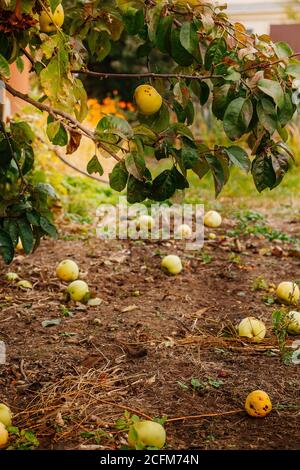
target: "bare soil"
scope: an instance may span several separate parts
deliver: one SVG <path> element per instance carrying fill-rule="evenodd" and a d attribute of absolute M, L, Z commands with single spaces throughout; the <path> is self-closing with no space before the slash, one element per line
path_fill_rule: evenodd
<path fill-rule="evenodd" d="M 184 242 L 103 241 L 81 233 L 78 226 L 65 239 L 44 241 L 33 255 L 26 257 L 20 254 L 9 268 L 0 264 L 0 340 L 5 342 L 7 350 L 7 365 L 0 365 L 0 401 L 7 403 L 15 414 L 14 425 L 34 431 L 40 442 L 40 449 L 76 449 L 92 448 L 117 449 L 126 443 L 126 433 L 116 427 L 116 420 L 122 417 L 125 409 L 140 416 L 158 417 L 167 416 L 167 445 L 172 449 L 300 449 L 300 420 L 299 365 L 284 365 L 272 327 L 272 313 L 279 305 L 265 302 L 274 295 L 272 285 L 284 280 L 300 279 L 300 259 L 295 248 L 278 242 L 269 243 L 263 236 L 231 238 L 224 235 L 233 221 L 227 221 L 224 227 L 215 231 L 219 237 L 215 240 L 207 240 L 202 251 L 194 252 L 186 251 Z M 102 301 L 95 307 L 66 302 L 63 298 L 65 287 L 54 275 L 56 264 L 67 256 L 77 261 L 94 295 Z M 263 343 L 255 345 L 235 337 L 234 325 L 245 316 L 256 316 L 264 320 L 269 333 Z M 271 396 L 274 409 L 265 419 L 250 418 L 242 408 L 248 392 L 262 388 Z M 161 255 L 176 253 L 182 257 L 184 269 L 180 275 L 171 278 L 160 270 Z M 20 277 L 31 281 L 35 288 L 26 291 L 4 281 L 6 271 L 16 271 Z M 287 232 L 299 233 L 300 223 L 286 219 L 271 222 Z M 253 290 L 253 281 L 262 275 L 269 285 L 268 290 Z M 59 318 L 60 324 L 44 327 L 41 322 Z M 288 347 L 298 337 L 287 337 Z M 101 435 L 94 432 L 100 429 L 106 432 Z"/>

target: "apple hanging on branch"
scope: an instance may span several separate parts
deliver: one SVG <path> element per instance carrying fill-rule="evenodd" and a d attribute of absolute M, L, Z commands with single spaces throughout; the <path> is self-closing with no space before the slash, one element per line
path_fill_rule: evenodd
<path fill-rule="evenodd" d="M 189 174 L 194 173 L 201 179 L 208 173 L 212 173 L 216 196 L 222 191 L 234 166 L 251 173 L 257 190 L 273 189 L 281 183 L 293 157 L 287 143 L 288 136 L 287 125 L 300 108 L 300 64 L 291 48 L 284 42 L 274 43 L 265 35 L 249 34 L 243 24 L 230 22 L 224 6 L 214 6 L 213 2 L 197 0 L 164 0 L 156 1 L 96 0 L 92 7 L 70 0 L 65 13 L 59 0 L 28 0 L 18 3 L 17 16 L 14 1 L 6 0 L 0 14 L 0 78 L 8 92 L 35 107 L 48 117 L 45 131 L 52 144 L 66 148 L 67 153 L 75 152 L 83 135 L 95 142 L 97 153 L 88 166 L 102 175 L 101 159 L 108 156 L 116 161 L 108 180 L 115 191 L 126 192 L 129 203 L 166 200 L 189 187 Z M 13 121 L 0 125 L 0 253 L 6 263 L 11 263 L 19 238 L 26 254 L 30 253 L 44 236 L 57 236 L 49 205 L 56 195 L 50 185 L 28 183 L 34 163 L 34 146 L 35 134 L 28 121 Z M 87 113 L 87 94 L 81 79 L 92 75 L 100 80 L 119 79 L 122 84 L 129 80 L 139 80 L 134 94 L 137 110 L 134 120 L 130 123 L 121 117 L 108 115 L 99 120 L 94 130 L 83 124 Z M 129 73 L 90 70 L 91 64 L 102 63 L 110 54 L 112 46 L 119 48 L 127 37 L 133 37 L 137 56 L 144 61 L 146 72 Z M 202 106 L 210 107 L 215 117 L 222 122 L 224 133 L 232 143 L 228 145 L 207 145 L 198 139 L 194 125 L 196 112 Z M 34 98 L 22 93 L 10 85 L 10 64 L 15 63 L 21 71 L 25 59 L 30 61 L 38 91 Z M 168 73 L 159 70 L 159 64 L 168 60 Z M 158 162 L 154 175 L 153 162 Z"/>

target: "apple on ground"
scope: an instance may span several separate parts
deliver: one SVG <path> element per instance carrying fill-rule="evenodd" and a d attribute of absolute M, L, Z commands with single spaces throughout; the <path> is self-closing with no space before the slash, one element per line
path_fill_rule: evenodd
<path fill-rule="evenodd" d="M 144 448 L 149 447 L 154 447 L 160 449 L 164 446 L 166 439 L 166 433 L 164 427 L 160 424 L 156 422 L 148 420 L 143 420 L 135 423 L 130 427 L 128 437 L 128 443 L 131 448 L 142 447 Z"/>
<path fill-rule="evenodd" d="M 245 403 L 245 409 L 250 416 L 260 418 L 264 417 L 270 413 L 272 409 L 272 404 L 270 399 L 267 393 L 262 390 L 255 390 L 250 393 L 247 397 Z"/>
<path fill-rule="evenodd" d="M 241 337 L 246 337 L 257 343 L 261 342 L 264 338 L 266 333 L 266 329 L 265 325 L 261 320 L 257 319 L 254 317 L 246 317 L 239 323 L 238 328 L 238 335 Z"/>
<path fill-rule="evenodd" d="M 173 275 L 179 274 L 182 270 L 183 269 L 181 259 L 176 255 L 168 255 L 163 258 L 163 259 L 161 263 L 161 268 L 166 272 Z"/>
<path fill-rule="evenodd" d="M 299 300 L 300 294 L 298 285 L 294 282 L 291 282 L 285 281 L 283 282 L 282 282 L 278 285 L 276 290 L 276 294 L 279 300 L 287 304 L 297 304 Z"/>
<path fill-rule="evenodd" d="M 67 292 L 72 300 L 77 301 L 81 301 L 86 297 L 89 292 L 89 288 L 86 282 L 81 280 L 76 280 L 72 282 L 71 282 L 67 288 Z"/>
<path fill-rule="evenodd" d="M 8 443 L 8 439 L 9 437 L 8 432 L 3 424 L 0 421 L 0 449 L 6 447 L 7 443 Z"/>
<path fill-rule="evenodd" d="M 296 311 L 292 311 L 288 313 L 287 320 L 288 321 L 287 326 L 287 332 L 293 335 L 299 335 L 300 333 L 300 312 Z"/>
<path fill-rule="evenodd" d="M 183 224 L 179 225 L 176 231 L 176 235 L 181 239 L 190 239 L 192 236 L 192 230 L 190 226 L 186 224 Z"/>
<path fill-rule="evenodd" d="M 136 226 L 137 229 L 142 231 L 146 231 L 150 230 L 155 227 L 155 222 L 152 216 L 148 215 L 144 214 L 146 215 L 142 215 L 137 219 Z"/>
<path fill-rule="evenodd" d="M 69 282 L 78 279 L 79 273 L 79 269 L 77 263 L 70 259 L 65 259 L 59 263 L 56 269 L 56 274 L 61 280 Z"/>
<path fill-rule="evenodd" d="M 220 214 L 216 211 L 211 210 L 213 211 L 208 211 L 204 216 L 204 224 L 206 227 L 215 228 L 219 227 L 220 226 L 222 222 L 222 218 Z"/>
<path fill-rule="evenodd" d="M 0 423 L 1 423 L 6 427 L 11 426 L 12 420 L 12 415 L 11 411 L 8 406 L 2 403 L 0 405 Z"/>

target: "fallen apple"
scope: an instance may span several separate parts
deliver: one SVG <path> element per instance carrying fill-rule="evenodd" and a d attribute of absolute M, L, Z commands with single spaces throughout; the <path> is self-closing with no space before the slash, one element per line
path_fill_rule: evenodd
<path fill-rule="evenodd" d="M 176 235 L 181 239 L 190 239 L 192 236 L 192 230 L 190 226 L 186 224 L 181 224 L 183 225 L 179 225 L 176 231 Z"/>
<path fill-rule="evenodd" d="M 40 31 L 46 33 L 55 32 L 58 28 L 62 26 L 64 22 L 64 12 L 63 5 L 59 4 L 53 13 L 49 10 L 43 10 L 40 15 L 39 19 L 40 27 Z"/>
<path fill-rule="evenodd" d="M 9 407 L 2 403 L 0 405 L 0 423 L 1 423 L 6 427 L 11 426 L 12 420 L 12 414 L 9 408 Z"/>
<path fill-rule="evenodd" d="M 220 214 L 216 211 L 208 211 L 204 216 L 204 225 L 211 228 L 216 228 L 220 226 L 222 222 L 222 218 Z"/>
<path fill-rule="evenodd" d="M 128 441 L 129 447 L 133 448 L 140 447 L 146 448 L 147 447 L 154 447 L 160 449 L 164 446 L 166 439 L 166 433 L 164 427 L 160 424 L 156 422 L 148 420 L 143 420 L 135 423 L 130 427 L 128 435 Z"/>
<path fill-rule="evenodd" d="M 266 333 L 266 329 L 265 325 L 262 321 L 257 319 L 253 317 L 246 317 L 239 323 L 238 328 L 238 335 L 242 337 L 246 337 L 257 343 L 261 342 L 264 338 Z"/>
<path fill-rule="evenodd" d="M 141 215 L 137 220 L 136 227 L 138 230 L 145 231 L 151 230 L 155 225 L 155 222 L 152 216 L 146 215 Z"/>
<path fill-rule="evenodd" d="M 183 268 L 182 265 L 181 259 L 176 255 L 168 255 L 163 258 L 163 259 L 161 263 L 161 267 L 164 271 L 169 273 L 170 274 L 175 275 L 181 272 Z"/>
<path fill-rule="evenodd" d="M 150 115 L 154 114 L 159 111 L 162 105 L 162 98 L 155 88 L 147 84 L 136 87 L 134 94 L 134 98 L 140 112 L 145 115 Z"/>
<path fill-rule="evenodd" d="M 276 293 L 276 294 L 279 300 L 287 304 L 297 304 L 299 300 L 300 294 L 298 285 L 294 282 L 290 282 L 284 281 L 286 282 L 282 282 L 277 286 Z"/>
<path fill-rule="evenodd" d="M 287 329 L 288 333 L 293 334 L 291 335 L 296 335 L 300 334 L 300 312 L 296 311 L 291 311 L 290 313 L 289 311 L 287 318 L 288 322 L 287 325 Z"/>
<path fill-rule="evenodd" d="M 23 245 L 21 240 L 19 237 L 18 242 L 16 246 L 16 249 L 19 250 L 23 250 Z"/>
<path fill-rule="evenodd" d="M 25 280 L 22 280 L 18 281 L 16 285 L 21 288 L 24 289 L 32 289 L 33 287 L 32 283 L 29 281 Z"/>
<path fill-rule="evenodd" d="M 8 443 L 8 439 L 9 437 L 8 432 L 5 427 L 4 424 L 0 423 L 0 449 L 6 447 L 7 443 Z"/>
<path fill-rule="evenodd" d="M 5 278 L 8 282 L 12 282 L 16 281 L 20 279 L 17 273 L 13 272 L 8 272 L 7 274 L 6 272 Z"/>
<path fill-rule="evenodd" d="M 251 417 L 256 417 L 260 418 L 264 417 L 270 413 L 272 409 L 272 404 L 270 399 L 267 393 L 261 390 L 255 390 L 250 393 L 247 397 L 245 403 L 245 409 Z"/>
<path fill-rule="evenodd" d="M 208 237 L 210 240 L 215 240 L 217 237 L 215 233 L 210 233 L 209 232 Z"/>
<path fill-rule="evenodd" d="M 61 280 L 66 281 L 73 281 L 77 279 L 78 279 L 79 273 L 79 269 L 77 263 L 70 259 L 65 259 L 59 263 L 56 269 L 56 274 Z"/>
<path fill-rule="evenodd" d="M 72 282 L 71 282 L 67 288 L 67 291 L 71 299 L 75 301 L 80 301 L 84 299 L 84 297 L 86 297 L 89 292 L 89 290 L 88 286 L 86 282 L 81 280 L 76 280 Z"/>

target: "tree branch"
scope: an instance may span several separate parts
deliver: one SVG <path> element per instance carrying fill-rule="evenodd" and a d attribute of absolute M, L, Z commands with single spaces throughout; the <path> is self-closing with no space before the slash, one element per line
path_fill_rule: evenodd
<path fill-rule="evenodd" d="M 164 79 L 173 78 L 181 79 L 198 80 L 207 80 L 213 78 L 223 78 L 223 75 L 194 75 L 175 73 L 155 73 L 151 72 L 141 73 L 115 73 L 97 72 L 91 71 L 87 69 L 82 69 L 80 70 L 72 70 L 72 73 L 79 73 L 104 79 L 113 78 L 123 78 L 127 79 L 144 78 L 160 78 Z"/>
<path fill-rule="evenodd" d="M 63 111 L 53 108 L 47 104 L 41 103 L 31 98 L 27 95 L 20 92 L 12 87 L 7 83 L 5 83 L 5 88 L 14 96 L 19 98 L 35 107 L 41 111 L 45 111 L 51 115 L 59 116 L 65 119 L 83 132 L 85 136 L 96 142 L 98 147 L 102 148 L 105 151 L 112 156 L 115 160 L 120 161 L 121 159 L 118 155 L 113 152 L 107 145 L 98 140 L 95 135 L 90 129 L 83 125 L 78 121 L 70 114 Z"/>

